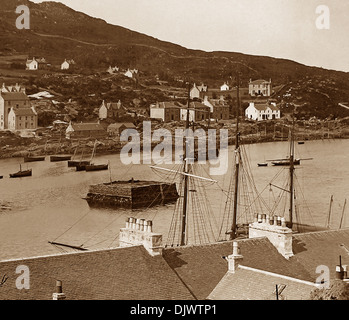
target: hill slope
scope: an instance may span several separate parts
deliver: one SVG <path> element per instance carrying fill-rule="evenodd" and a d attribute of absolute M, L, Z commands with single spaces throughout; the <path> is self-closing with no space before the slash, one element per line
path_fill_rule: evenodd
<path fill-rule="evenodd" d="M 150 76 L 159 75 L 162 80 L 171 80 L 176 78 L 187 79 L 197 82 L 204 82 L 212 87 L 216 87 L 228 80 L 239 70 L 242 75 L 242 85 L 246 86 L 249 79 L 255 79 L 259 78 L 272 79 L 274 85 L 286 85 L 278 97 L 281 101 L 284 93 L 293 91 L 293 102 L 310 109 L 319 109 L 320 113 L 338 116 L 347 115 L 347 110 L 338 106 L 338 102 L 349 102 L 349 73 L 327 70 L 321 68 L 309 67 L 289 60 L 227 52 L 208 52 L 187 49 L 178 45 L 156 39 L 152 37 L 117 26 L 109 24 L 104 21 L 73 10 L 65 5 L 55 2 L 45 2 L 38 4 L 33 3 L 27 0 L 0 0 L 0 54 L 5 56 L 22 54 L 28 56 L 44 57 L 53 64 L 57 64 L 66 58 L 73 58 L 80 66 L 90 69 L 104 70 L 110 65 L 116 65 L 125 68 L 131 67 L 140 69 L 143 75 Z M 17 16 L 14 9 L 20 4 L 25 4 L 30 8 L 31 16 L 31 30 L 16 30 L 15 23 Z"/>

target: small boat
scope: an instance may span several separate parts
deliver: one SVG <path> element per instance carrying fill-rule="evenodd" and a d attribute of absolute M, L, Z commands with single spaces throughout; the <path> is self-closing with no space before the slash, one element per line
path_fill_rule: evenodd
<path fill-rule="evenodd" d="M 43 156 L 32 156 L 28 155 L 30 156 L 24 157 L 24 161 L 25 163 L 28 162 L 36 162 L 45 161 L 45 158 L 47 157 Z"/>
<path fill-rule="evenodd" d="M 95 171 L 108 170 L 109 166 L 108 164 L 99 164 L 101 165 L 89 164 L 91 165 L 86 165 L 85 168 L 86 171 Z"/>
<path fill-rule="evenodd" d="M 24 170 L 23 171 L 20 165 L 20 171 L 17 172 L 13 174 L 10 174 L 10 178 L 19 178 L 23 177 L 32 176 L 32 169 Z"/>
<path fill-rule="evenodd" d="M 298 141 L 298 144 L 301 145 L 305 144 L 305 142 L 303 141 Z"/>
<path fill-rule="evenodd" d="M 271 163 L 275 166 L 289 166 L 291 164 L 289 159 L 283 159 L 285 160 L 274 161 Z M 300 165 L 300 159 L 296 159 L 293 161 L 293 165 Z"/>
<path fill-rule="evenodd" d="M 67 161 L 71 159 L 71 156 L 69 155 L 52 155 L 54 156 L 50 156 L 50 162 L 58 162 Z"/>
<path fill-rule="evenodd" d="M 79 166 L 79 169 L 77 166 L 77 171 L 81 171 L 85 170 L 89 172 L 90 171 L 97 171 L 108 170 L 109 166 L 109 162 L 108 164 L 96 164 L 92 163 L 93 158 L 95 157 L 97 144 L 98 141 L 96 139 L 89 164 L 84 166 L 84 165 Z"/>
<path fill-rule="evenodd" d="M 267 167 L 268 165 L 268 163 L 258 163 L 258 167 Z"/>
<path fill-rule="evenodd" d="M 69 160 L 68 163 L 68 167 L 74 167 L 78 170 L 76 171 L 84 171 L 86 165 L 90 165 L 91 161 L 92 160 L 83 160 L 84 151 L 82 151 L 81 158 L 79 160 L 75 160 L 76 150 L 77 152 L 78 147 L 77 147 L 74 154 L 73 159 Z"/>

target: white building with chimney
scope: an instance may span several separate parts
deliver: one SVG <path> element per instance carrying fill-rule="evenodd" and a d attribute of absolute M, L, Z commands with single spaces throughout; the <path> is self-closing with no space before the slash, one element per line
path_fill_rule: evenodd
<path fill-rule="evenodd" d="M 249 106 L 245 111 L 245 117 L 248 119 L 258 121 L 271 120 L 280 119 L 281 115 L 280 109 L 277 107 L 276 103 L 272 102 L 273 103 L 264 102 L 266 103 L 260 103 L 250 102 Z"/>

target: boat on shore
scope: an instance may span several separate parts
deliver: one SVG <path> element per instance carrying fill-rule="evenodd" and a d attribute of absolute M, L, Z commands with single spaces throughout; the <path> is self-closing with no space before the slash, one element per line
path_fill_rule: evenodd
<path fill-rule="evenodd" d="M 108 170 L 109 166 L 108 164 L 88 164 L 90 165 L 81 166 L 79 165 L 80 169 L 82 167 L 84 167 L 87 172 L 93 171 L 97 171 Z M 79 171 L 78 169 L 77 167 L 77 171 Z"/>
<path fill-rule="evenodd" d="M 9 175 L 11 179 L 12 178 L 18 178 L 32 176 L 32 169 L 24 170 L 23 171 L 20 164 L 20 170 L 17 172 Z"/>
<path fill-rule="evenodd" d="M 44 156 L 33 156 L 29 155 L 26 157 L 24 157 L 24 161 L 25 163 L 30 162 L 40 162 L 45 161 L 46 157 Z"/>
<path fill-rule="evenodd" d="M 61 162 L 71 160 L 71 156 L 69 155 L 53 155 L 51 156 L 50 157 L 50 162 Z"/>
<path fill-rule="evenodd" d="M 89 172 L 94 171 L 99 171 L 108 170 L 109 168 L 109 163 L 105 164 L 96 164 L 92 163 L 92 161 L 96 154 L 96 150 L 98 141 L 96 139 L 94 146 L 91 157 L 91 158 L 88 162 L 90 163 L 85 163 L 79 164 L 76 166 L 76 170 L 79 171 L 85 171 Z"/>

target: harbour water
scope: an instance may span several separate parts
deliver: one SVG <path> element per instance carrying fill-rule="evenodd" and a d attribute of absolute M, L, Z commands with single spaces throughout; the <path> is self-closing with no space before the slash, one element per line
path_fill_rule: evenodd
<path fill-rule="evenodd" d="M 146 164 L 125 166 L 121 163 L 119 154 L 96 157 L 96 162 L 109 161 L 111 170 L 98 172 L 76 172 L 74 168 L 68 168 L 67 163 L 51 163 L 47 157 L 45 162 L 22 164 L 22 169 L 32 168 L 34 176 L 20 179 L 10 179 L 9 174 L 18 171 L 22 158 L 0 160 L 0 175 L 4 176 L 0 183 L 0 260 L 39 256 L 69 252 L 68 249 L 50 245 L 48 241 L 56 241 L 77 246 L 83 246 L 92 250 L 117 247 L 119 230 L 124 226 L 126 217 L 133 216 L 153 220 L 155 231 L 163 234 L 166 239 L 175 205 L 170 205 L 135 211 L 125 210 L 90 208 L 84 198 L 90 185 L 115 180 L 128 180 L 132 178 L 143 180 L 157 180 L 161 178 Z M 312 217 L 309 221 L 321 226 L 326 225 L 330 204 L 330 196 L 334 196 L 330 227 L 335 229 L 339 226 L 345 199 L 349 197 L 349 140 L 319 140 L 317 141 L 308 141 L 303 145 L 296 145 L 296 157 L 313 159 L 303 161 L 296 169 L 297 180 L 307 202 Z M 288 153 L 288 142 L 274 142 L 245 146 L 257 189 L 261 191 L 266 188 L 273 177 L 281 169 L 274 166 L 258 167 L 257 163 L 272 159 L 284 158 Z M 224 206 L 224 195 L 215 184 L 208 186 L 206 191 L 213 213 L 218 221 Z M 214 177 L 221 186 L 227 186 L 229 171 L 226 175 Z M 341 226 L 349 227 L 349 207 Z M 266 201 L 272 201 L 270 194 L 265 196 Z M 233 155 L 233 146 L 228 154 Z"/>

